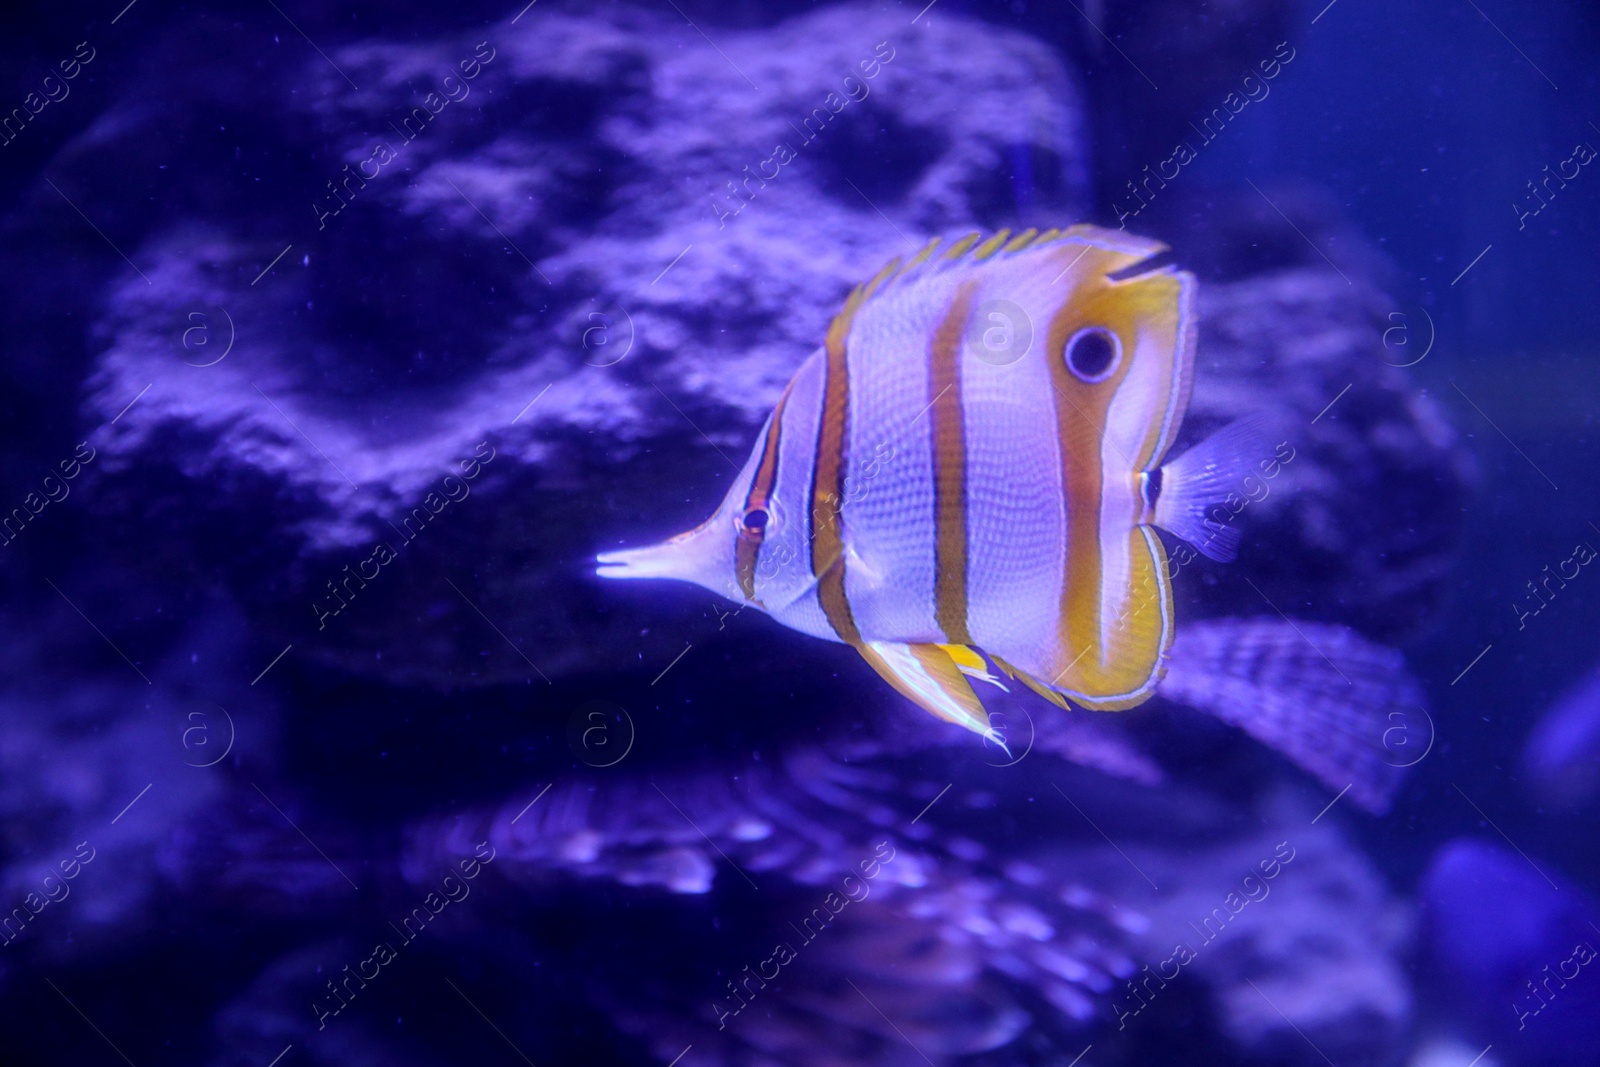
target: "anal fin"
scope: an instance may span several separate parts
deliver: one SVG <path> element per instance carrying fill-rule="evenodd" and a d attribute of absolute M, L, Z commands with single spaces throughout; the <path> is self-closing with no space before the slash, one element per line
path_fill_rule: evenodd
<path fill-rule="evenodd" d="M 989 669 L 984 657 L 971 647 L 959 644 L 942 644 L 937 646 L 951 656 L 960 671 L 966 676 L 987 682 L 1005 691 L 1010 691 Z"/>
<path fill-rule="evenodd" d="M 870 641 L 856 647 L 869 664 L 900 693 L 938 718 L 957 724 L 1004 747 L 1003 739 L 992 729 L 987 714 L 967 680 L 958 662 L 944 646 L 930 643 L 920 644 Z"/>
<path fill-rule="evenodd" d="M 1050 688 L 1033 676 L 998 657 L 994 657 L 995 662 L 1007 676 L 1018 680 L 1038 694 L 1061 708 L 1071 710 L 1064 695 Z"/>

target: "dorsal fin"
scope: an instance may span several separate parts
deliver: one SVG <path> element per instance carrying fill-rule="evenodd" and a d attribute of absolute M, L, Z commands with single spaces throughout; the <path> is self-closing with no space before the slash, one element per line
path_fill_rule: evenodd
<path fill-rule="evenodd" d="M 847 333 L 853 317 L 864 303 L 911 284 L 929 275 L 992 259 L 1012 256 L 1057 243 L 1085 240 L 1115 248 L 1124 245 L 1145 255 L 1165 250 L 1166 245 L 1089 224 L 1077 224 L 1063 230 L 1055 228 L 1041 231 L 1031 228 L 1014 235 L 1007 229 L 1001 229 L 987 238 L 975 231 L 946 246 L 943 238 L 934 237 L 909 261 L 896 256 L 871 278 L 855 287 L 834 321 L 833 328 Z"/>
<path fill-rule="evenodd" d="M 990 655 L 994 661 L 1008 677 L 1021 681 L 1033 691 L 1061 708 L 1070 710 L 1071 707 L 1064 696 L 1027 672 L 1020 669 L 1000 658 Z"/>

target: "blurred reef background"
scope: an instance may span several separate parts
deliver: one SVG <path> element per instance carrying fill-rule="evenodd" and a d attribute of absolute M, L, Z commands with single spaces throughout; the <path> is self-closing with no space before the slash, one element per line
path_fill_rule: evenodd
<path fill-rule="evenodd" d="M 1600 948 L 1598 580 L 1582 576 L 1600 541 L 1595 449 L 1600 179 L 1584 170 L 1535 202 L 1524 186 L 1599 140 L 1595 12 L 1577 3 L 1530 9 L 1279 2 L 820 4 L 733 3 L 165 6 L 29 10 L 0 41 L 0 115 L 24 107 L 0 144 L 0 494 L 0 620 L 0 915 L 26 914 L 0 931 L 0 1061 L 201 1065 L 560 1063 L 745 1065 L 1239 1063 L 1369 1065 L 1600 1064 L 1600 975 L 1576 946 Z M 687 587 L 601 585 L 592 556 L 698 524 L 851 285 L 936 235 L 1088 222 L 1116 226 L 1164 239 L 1200 278 L 1198 379 L 1181 447 L 1238 415 L 1272 410 L 1290 427 L 1297 458 L 1241 519 L 1246 546 L 1237 564 L 1191 563 L 1177 578 L 1180 621 L 1272 612 L 1344 626 L 1405 652 L 1432 705 L 1385 742 L 1408 775 L 1388 816 L 1369 818 L 1241 733 L 1159 700 L 1124 715 L 1064 714 L 1030 697 L 1001 700 L 1016 758 L 927 719 L 840 647 L 807 640 Z M 1195 150 L 1175 178 L 1148 182 L 1182 140 Z"/>

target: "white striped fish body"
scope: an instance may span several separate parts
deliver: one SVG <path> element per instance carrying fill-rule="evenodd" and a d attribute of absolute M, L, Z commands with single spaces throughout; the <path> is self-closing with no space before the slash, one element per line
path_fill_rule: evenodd
<path fill-rule="evenodd" d="M 852 293 L 820 349 L 798 370 L 717 514 L 699 529 L 655 548 L 605 554 L 601 573 L 613 577 L 680 576 L 760 607 L 793 629 L 853 645 L 900 691 L 937 715 L 988 734 L 987 717 L 962 673 L 989 678 L 982 655 L 1057 703 L 1116 710 L 1140 703 L 1154 691 L 1173 634 L 1170 584 L 1155 521 L 1194 540 L 1202 507 L 1195 489 L 1229 465 L 1214 460 L 1158 472 L 1187 405 L 1193 361 L 1192 275 L 1147 262 L 1165 246 L 1116 231 L 1081 226 L 1065 231 L 966 241 L 935 257 L 936 241 L 904 268 L 897 261 Z"/>

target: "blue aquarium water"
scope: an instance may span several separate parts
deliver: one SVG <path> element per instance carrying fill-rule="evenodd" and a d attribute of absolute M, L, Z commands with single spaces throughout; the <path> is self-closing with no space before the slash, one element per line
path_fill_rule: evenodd
<path fill-rule="evenodd" d="M 1595 1067 L 1600 1057 L 1600 501 L 1594 418 L 1600 395 L 1600 16 L 1586 3 L 1009 2 L 318 4 L 107 3 L 14 10 L 0 39 L 1 392 L 0 1064 L 908 1066 Z"/>

